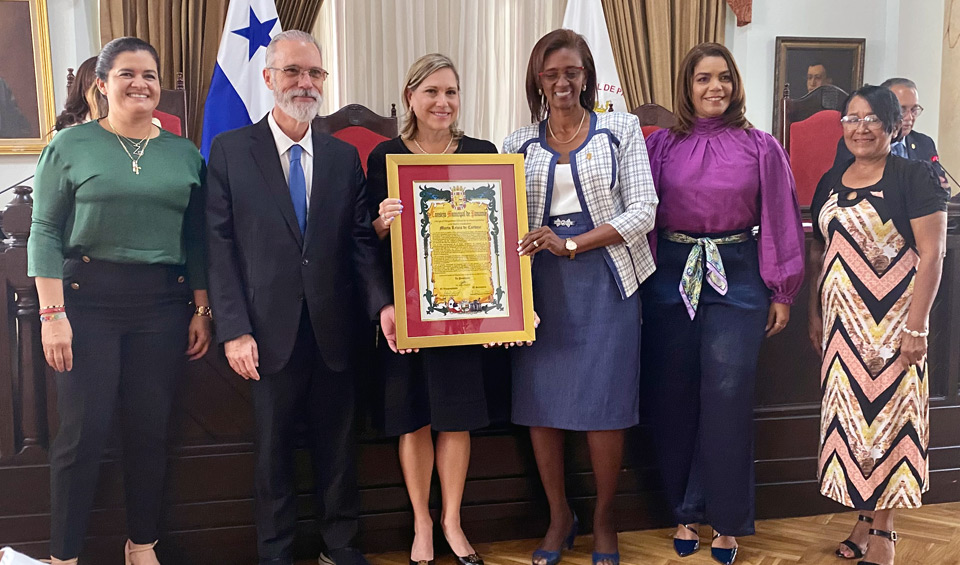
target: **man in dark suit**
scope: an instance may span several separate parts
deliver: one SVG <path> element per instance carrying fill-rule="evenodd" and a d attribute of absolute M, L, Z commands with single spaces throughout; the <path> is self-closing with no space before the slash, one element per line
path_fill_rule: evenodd
<path fill-rule="evenodd" d="M 879 86 L 890 89 L 897 97 L 901 105 L 902 121 L 901 131 L 903 136 L 900 141 L 891 144 L 891 152 L 896 155 L 913 160 L 932 162 L 941 179 L 941 183 L 946 187 L 946 180 L 944 172 L 938 161 L 936 146 L 932 138 L 914 130 L 915 120 L 923 112 L 923 107 L 919 105 L 917 86 L 913 81 L 905 78 L 889 78 Z M 853 155 L 849 152 L 842 137 L 838 142 L 834 166 L 849 161 L 853 161 Z"/>
<path fill-rule="evenodd" d="M 324 542 L 335 565 L 358 565 L 366 560 L 350 547 L 357 532 L 358 500 L 352 434 L 354 384 L 351 371 L 361 331 L 378 318 L 391 344 L 395 335 L 389 283 L 377 258 L 377 240 L 367 210 L 365 182 L 356 148 L 309 127 L 318 110 L 326 76 L 319 47 L 313 37 L 301 31 L 284 31 L 267 46 L 264 80 L 276 98 L 274 109 L 258 123 L 216 136 L 209 157 L 207 210 L 210 266 L 209 290 L 217 324 L 217 335 L 232 369 L 251 382 L 255 419 L 255 493 L 259 564 L 293 565 L 293 542 L 297 519 L 293 464 L 294 430 L 298 419 L 306 419 L 313 465 L 317 510 Z"/>

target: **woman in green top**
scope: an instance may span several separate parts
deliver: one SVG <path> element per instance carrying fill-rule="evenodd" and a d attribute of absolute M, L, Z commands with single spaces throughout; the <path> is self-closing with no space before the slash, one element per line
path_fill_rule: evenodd
<path fill-rule="evenodd" d="M 150 122 L 160 94 L 158 55 L 153 47 L 138 38 L 126 37 L 113 40 L 102 49 L 96 68 L 98 89 L 108 97 L 109 114 L 104 118 L 61 131 L 43 151 L 37 167 L 31 235 L 28 242 L 28 274 L 35 277 L 41 309 L 41 337 L 46 360 L 56 371 L 60 427 L 50 451 L 51 481 L 51 563 L 76 563 L 82 546 L 112 415 L 119 403 L 122 432 L 128 536 L 125 549 L 127 565 L 158 564 L 153 550 L 159 531 L 161 496 L 166 464 L 167 427 L 177 378 L 183 373 L 186 359 L 196 359 L 206 354 L 211 338 L 209 303 L 207 299 L 203 234 L 204 163 L 192 142 L 160 130 Z"/>

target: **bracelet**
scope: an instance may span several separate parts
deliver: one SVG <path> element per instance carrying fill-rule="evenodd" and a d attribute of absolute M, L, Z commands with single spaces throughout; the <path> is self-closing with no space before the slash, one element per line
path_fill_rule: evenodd
<path fill-rule="evenodd" d="M 196 306 L 194 315 L 199 317 L 203 317 L 212 318 L 212 309 L 208 306 Z"/>
<path fill-rule="evenodd" d="M 62 304 L 57 306 L 50 306 L 42 308 L 39 311 L 40 314 L 54 313 L 59 312 L 65 312 L 65 308 Z"/>
<path fill-rule="evenodd" d="M 923 331 L 919 331 L 911 330 L 905 327 L 904 326 L 902 332 L 907 334 L 913 337 L 918 338 L 927 337 L 929 334 L 929 328 Z"/>
<path fill-rule="evenodd" d="M 64 311 L 59 311 L 61 312 L 45 313 L 40 315 L 40 319 L 41 323 L 49 322 L 68 318 Z"/>

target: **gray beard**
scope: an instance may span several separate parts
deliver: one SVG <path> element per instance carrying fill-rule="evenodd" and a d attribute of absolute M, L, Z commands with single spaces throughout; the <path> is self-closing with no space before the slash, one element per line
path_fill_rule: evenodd
<path fill-rule="evenodd" d="M 322 95 L 312 93 L 311 91 L 302 89 L 292 89 L 282 93 L 275 93 L 275 100 L 278 107 L 285 113 L 292 118 L 301 123 L 310 123 L 318 114 L 319 109 L 322 103 Z M 315 96 L 314 102 L 293 102 L 294 96 Z"/>

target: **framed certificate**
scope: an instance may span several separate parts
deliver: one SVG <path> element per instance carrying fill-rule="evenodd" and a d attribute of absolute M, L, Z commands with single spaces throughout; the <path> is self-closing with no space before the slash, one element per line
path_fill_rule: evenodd
<path fill-rule="evenodd" d="M 413 348 L 535 340 L 530 259 L 517 254 L 516 243 L 528 230 L 523 159 L 521 155 L 468 154 L 464 155 L 386 155 L 389 196 L 403 201 L 404 211 L 390 227 L 398 348 Z"/>

